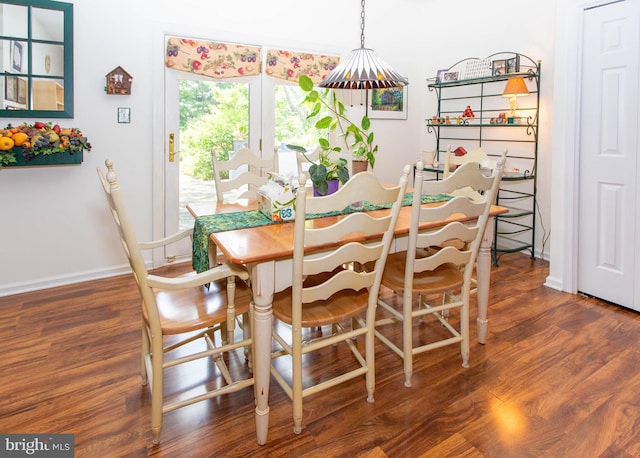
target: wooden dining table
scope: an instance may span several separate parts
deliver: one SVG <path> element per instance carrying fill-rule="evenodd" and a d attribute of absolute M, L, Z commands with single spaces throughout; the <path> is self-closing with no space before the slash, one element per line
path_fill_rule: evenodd
<path fill-rule="evenodd" d="M 253 324 L 253 368 L 255 387 L 256 405 L 255 409 L 257 442 L 262 446 L 267 441 L 269 414 L 268 398 L 270 381 L 272 313 L 271 309 L 274 293 L 285 289 L 291 285 L 294 226 L 293 221 L 254 227 L 210 233 L 213 257 L 217 248 L 223 253 L 228 262 L 246 266 L 250 275 L 254 303 Z M 485 343 L 488 325 L 487 316 L 491 262 L 491 250 L 494 228 L 493 217 L 508 211 L 505 207 L 493 205 L 477 259 L 477 334 L 479 343 Z M 254 200 L 246 199 L 231 203 L 219 202 L 207 205 L 190 204 L 186 207 L 194 217 L 255 209 L 258 203 Z M 395 237 L 390 251 L 406 250 L 406 240 L 410 225 L 411 215 L 411 206 L 406 206 L 401 208 L 395 231 Z M 320 227 L 341 216 L 329 216 L 308 220 L 307 224 Z M 361 235 L 353 234 L 347 238 L 335 242 L 336 246 L 358 239 L 363 239 Z M 444 225 L 441 220 L 421 224 L 421 228 L 432 228 Z M 371 211 L 381 215 L 390 212 L 389 208 Z M 469 220 L 461 216 L 460 221 Z"/>

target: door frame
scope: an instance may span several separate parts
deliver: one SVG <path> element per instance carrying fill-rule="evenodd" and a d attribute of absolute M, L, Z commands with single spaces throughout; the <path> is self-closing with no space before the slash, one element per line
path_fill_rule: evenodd
<path fill-rule="evenodd" d="M 205 38 L 225 42 L 250 43 L 257 42 L 253 38 L 232 32 L 222 31 L 213 31 L 209 28 L 195 28 L 182 25 L 157 22 L 153 24 L 152 53 L 152 66 L 153 70 L 152 85 L 152 227 L 152 236 L 155 241 L 166 236 L 165 231 L 165 177 L 167 164 L 168 144 L 165 134 L 165 67 L 164 63 L 165 47 L 165 36 L 191 37 L 195 39 Z M 155 248 L 152 253 L 152 268 L 158 268 L 166 263 L 164 248 Z M 261 138 L 262 132 L 257 132 L 257 139 Z M 252 110 L 248 116 L 252 117 L 255 113 Z"/>
<path fill-rule="evenodd" d="M 195 28 L 182 24 L 153 22 L 152 53 L 152 141 L 152 236 L 154 240 L 165 237 L 164 179 L 166 164 L 165 156 L 169 152 L 164 130 L 165 122 L 164 118 L 165 106 L 164 96 L 165 92 L 165 81 L 164 66 L 165 44 L 164 37 L 168 35 L 198 39 L 206 38 L 215 41 L 238 43 L 249 43 L 261 45 L 264 61 L 266 49 L 290 49 L 319 54 L 343 55 L 344 49 L 335 46 L 282 38 L 274 40 L 269 37 L 243 34 L 229 31 L 200 27 Z M 262 115 L 274 111 L 273 81 L 262 73 L 261 107 L 250 106 L 250 117 L 255 115 L 253 110 L 259 109 L 261 117 L 261 130 L 257 138 L 261 155 L 266 158 L 273 157 L 274 151 L 265 145 L 274 145 L 274 121 L 271 117 Z M 152 254 L 152 267 L 160 267 L 166 262 L 163 248 L 155 248 Z"/>

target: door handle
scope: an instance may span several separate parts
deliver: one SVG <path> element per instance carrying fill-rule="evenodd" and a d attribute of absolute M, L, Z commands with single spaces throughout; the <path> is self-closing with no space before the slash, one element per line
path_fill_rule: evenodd
<path fill-rule="evenodd" d="M 169 136 L 169 162 L 174 162 L 175 160 L 175 137 L 174 133 L 170 133 Z"/>

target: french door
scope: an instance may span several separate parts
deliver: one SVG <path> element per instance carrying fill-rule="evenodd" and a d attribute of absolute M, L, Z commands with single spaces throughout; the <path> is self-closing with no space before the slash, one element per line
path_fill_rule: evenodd
<path fill-rule="evenodd" d="M 192 227 L 193 221 L 184 207 L 188 203 L 198 203 L 202 199 L 213 202 L 215 198 L 215 187 L 210 167 L 210 156 L 212 147 L 218 154 L 233 154 L 239 147 L 246 146 L 266 160 L 277 154 L 274 169 L 288 177 L 298 176 L 295 155 L 284 146 L 288 143 L 302 145 L 312 148 L 317 141 L 317 130 L 306 119 L 306 114 L 299 104 L 303 95 L 294 81 L 288 81 L 263 73 L 253 76 L 243 76 L 221 79 L 176 69 L 185 65 L 166 68 L 164 58 L 170 37 L 191 37 L 194 41 L 211 42 L 218 40 L 225 43 L 248 43 L 247 37 L 210 37 L 206 31 L 192 32 L 168 31 L 169 26 L 160 24 L 155 29 L 154 50 L 154 68 L 163 68 L 154 78 L 154 167 L 153 197 L 154 203 L 153 232 L 154 238 L 168 236 L 182 228 Z M 192 246 L 186 241 L 153 252 L 153 263 L 156 267 L 175 259 L 190 258 Z M 246 45 L 261 51 L 263 63 L 268 53 L 267 49 L 252 45 Z M 285 60 L 284 66 L 291 65 L 291 60 Z"/>
<path fill-rule="evenodd" d="M 188 203 L 206 203 L 215 201 L 215 186 L 211 175 L 210 149 L 226 148 L 229 155 L 241 147 L 247 147 L 256 152 L 260 151 L 262 123 L 261 106 L 261 76 L 219 80 L 171 69 L 165 67 L 164 96 L 164 132 L 165 140 L 164 195 L 165 235 L 193 226 L 193 220 L 184 206 Z M 182 242 L 168 246 L 164 257 L 169 260 L 190 257 L 191 247 L 187 239 Z M 201 110 L 200 116 L 193 113 L 194 109 Z M 220 106 L 224 106 L 224 111 L 220 112 Z"/>

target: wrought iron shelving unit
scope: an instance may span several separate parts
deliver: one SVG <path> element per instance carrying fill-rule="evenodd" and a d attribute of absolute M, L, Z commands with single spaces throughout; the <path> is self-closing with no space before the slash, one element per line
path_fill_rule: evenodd
<path fill-rule="evenodd" d="M 535 246 L 538 139 L 541 62 L 515 52 L 500 52 L 482 59 L 476 58 L 463 59 L 448 68 L 438 72 L 438 77 L 427 80 L 429 91 L 434 92 L 437 98 L 437 113 L 426 120 L 428 132 L 436 135 L 436 160 L 443 162 L 446 149 L 462 146 L 468 150 L 480 146 L 491 156 L 498 157 L 505 148 L 509 150 L 502 184 L 498 194 L 498 204 L 509 208 L 509 212 L 496 218 L 492 257 L 494 265 L 498 264 L 499 257 L 506 253 L 529 251 L 534 258 Z M 509 99 L 502 96 L 508 79 L 521 76 L 525 81 L 530 95 L 517 98 L 518 106 L 513 117 L 509 117 Z M 468 106 L 474 112 L 475 117 L 462 117 L 463 113 Z M 438 179 L 443 169 L 426 167 Z"/>

